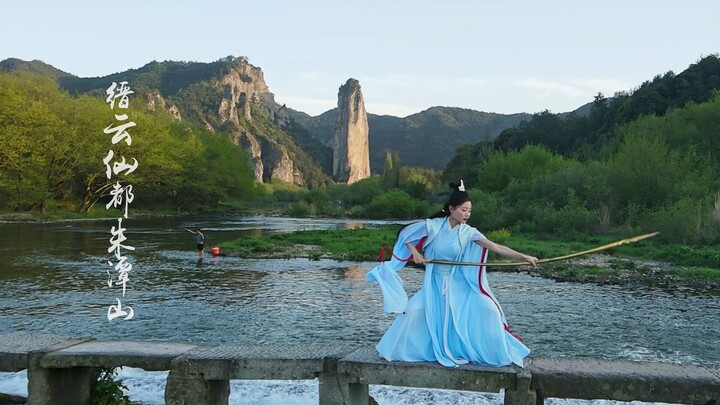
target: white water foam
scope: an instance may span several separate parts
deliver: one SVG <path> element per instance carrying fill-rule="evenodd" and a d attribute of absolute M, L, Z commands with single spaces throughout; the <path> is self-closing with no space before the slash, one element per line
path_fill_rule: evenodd
<path fill-rule="evenodd" d="M 281 381 L 277 380 L 231 380 L 230 385 L 230 392 L 229 404 L 234 405 L 275 405 L 281 403 L 287 405 L 315 405 L 319 402 L 318 380 Z M 405 405 L 416 404 L 454 404 L 463 405 L 486 404 L 501 405 L 502 401 L 502 394 L 474 393 L 445 390 L 382 386 L 370 386 L 370 395 L 381 404 Z M 135 368 L 125 367 L 118 369 L 117 377 L 128 389 L 126 393 L 134 401 L 147 405 L 163 405 L 165 384 L 168 372 L 164 371 L 150 372 Z M 27 397 L 27 374 L 25 370 L 17 373 L 0 373 L 0 392 Z"/>
<path fill-rule="evenodd" d="M 619 348 L 619 358 L 628 359 L 631 361 L 648 361 L 683 364 L 702 364 L 701 360 L 694 356 L 677 351 L 669 352 L 663 352 L 636 345 L 624 344 Z"/>
<path fill-rule="evenodd" d="M 26 370 L 14 373 L 8 373 L 6 372 L 0 373 L 0 393 L 4 393 L 14 395 L 19 395 L 27 398 L 27 383 L 28 383 Z"/>
<path fill-rule="evenodd" d="M 231 380 L 230 385 L 230 392 L 229 404 L 234 405 L 275 405 L 281 403 L 287 405 L 317 405 L 319 396 L 317 380 L 284 381 L 278 380 Z M 381 405 L 404 405 L 425 404 L 448 405 L 503 405 L 504 393 L 482 393 L 435 389 L 424 389 L 376 385 L 371 385 L 369 389 L 370 395 Z M 128 389 L 127 393 L 132 400 L 147 405 L 163 405 L 165 384 L 168 372 L 164 371 L 150 372 L 134 368 L 125 367 L 118 369 L 118 377 Z M 0 373 L 0 392 L 27 397 L 27 374 L 25 370 L 15 373 Z M 583 400 L 548 398 L 544 401 L 546 405 L 627 405 L 628 402 L 605 400 Z M 648 403 L 635 401 L 628 404 L 645 405 Z"/>

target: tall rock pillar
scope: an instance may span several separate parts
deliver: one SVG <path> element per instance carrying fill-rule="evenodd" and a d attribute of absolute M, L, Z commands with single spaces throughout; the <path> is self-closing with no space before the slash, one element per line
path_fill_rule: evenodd
<path fill-rule="evenodd" d="M 336 123 L 333 151 L 333 177 L 335 181 L 353 183 L 370 176 L 369 149 L 368 137 L 369 131 L 368 121 L 362 94 L 358 80 L 350 78 L 344 85 L 339 88 L 338 99 L 338 112 Z"/>

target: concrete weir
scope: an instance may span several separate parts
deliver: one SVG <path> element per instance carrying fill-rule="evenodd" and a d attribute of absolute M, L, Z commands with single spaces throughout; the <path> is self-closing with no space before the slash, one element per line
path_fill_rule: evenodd
<path fill-rule="evenodd" d="M 319 379 L 319 404 L 369 404 L 368 386 L 373 384 L 486 392 L 505 392 L 505 405 L 541 405 L 545 398 L 606 399 L 614 400 L 715 405 L 720 397 L 720 369 L 698 365 L 686 365 L 650 362 L 611 361 L 592 358 L 530 358 L 523 368 L 514 366 L 498 367 L 467 365 L 452 369 L 433 363 L 386 362 L 373 348 L 315 344 L 299 345 L 198 345 L 186 343 L 150 341 L 102 341 L 86 338 L 36 334 L 0 333 L 0 372 L 28 371 L 28 403 L 32 405 L 82 405 L 91 403 L 90 392 L 92 368 L 127 366 L 152 371 L 169 370 L 164 403 L 174 405 L 228 405 L 229 380 L 280 379 L 294 380 Z"/>

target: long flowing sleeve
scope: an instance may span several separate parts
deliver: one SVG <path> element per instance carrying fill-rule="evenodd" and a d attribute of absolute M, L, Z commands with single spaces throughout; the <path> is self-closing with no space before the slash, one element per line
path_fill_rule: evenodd
<path fill-rule="evenodd" d="M 450 221 L 446 218 L 427 219 L 425 230 L 418 226 L 408 229 L 396 243 L 395 254 L 404 260 L 411 254 L 404 244 L 410 241 L 416 242 L 425 231 L 424 254 L 429 258 L 478 263 L 471 265 L 428 263 L 425 267 L 425 275 L 422 287 L 408 302 L 397 272 L 405 263 L 401 260 L 395 260 L 379 265 L 368 274 L 368 279 L 379 282 L 385 299 L 384 306 L 386 312 L 398 312 L 404 309 L 404 313 L 398 315 L 376 347 L 381 356 L 388 361 L 436 361 L 447 367 L 456 367 L 460 364 L 470 363 L 497 366 L 515 364 L 521 367 L 530 351 L 511 333 L 499 303 L 493 294 L 488 283 L 485 266 L 489 250 L 476 242 L 485 238 L 480 232 L 464 223 L 456 227 L 444 227 Z"/>
<path fill-rule="evenodd" d="M 422 221 L 408 225 L 401 231 L 394 246 L 391 260 L 383 262 L 368 272 L 367 276 L 367 280 L 371 282 L 377 282 L 380 286 L 383 297 L 383 309 L 385 313 L 400 313 L 404 312 L 408 301 L 407 293 L 404 289 L 404 284 L 397 272 L 403 268 L 407 261 L 402 261 L 413 255 L 405 244 L 411 242 L 417 245 L 421 239 L 427 236 L 426 222 Z"/>

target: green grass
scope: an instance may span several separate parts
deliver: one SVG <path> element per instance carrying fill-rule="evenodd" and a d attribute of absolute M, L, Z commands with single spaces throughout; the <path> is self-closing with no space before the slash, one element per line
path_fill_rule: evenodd
<path fill-rule="evenodd" d="M 720 281 L 720 269 L 700 267 L 696 268 L 674 268 L 669 271 L 669 273 L 676 276 L 680 278 L 689 279 L 702 279 L 709 280 Z"/>
<path fill-rule="evenodd" d="M 364 261 L 379 261 L 379 250 L 383 245 L 392 248 L 399 226 L 390 226 L 376 229 L 365 228 L 342 230 L 318 230 L 259 236 L 247 237 L 221 244 L 223 251 L 245 257 L 269 256 L 280 257 L 291 256 L 307 256 L 314 259 L 324 256 L 328 256 L 337 260 Z"/>
<path fill-rule="evenodd" d="M 296 245 L 309 245 L 319 247 L 324 254 L 343 259 L 350 259 L 354 257 L 360 257 L 366 260 L 377 256 L 380 247 L 385 246 L 392 247 L 398 229 L 397 225 L 378 228 L 366 228 L 346 230 L 325 230 L 303 231 L 265 236 L 245 237 L 222 245 L 226 252 L 243 255 L 268 254 L 280 248 L 286 249 Z M 545 239 L 531 235 L 513 235 L 501 242 L 516 250 L 541 258 L 551 258 L 589 249 L 616 241 L 624 236 L 604 236 L 570 240 Z M 683 264 L 693 256 L 695 262 L 708 265 L 713 263 L 702 258 L 711 258 L 710 250 L 686 249 L 679 255 L 677 247 L 670 245 L 665 247 L 650 241 L 642 241 L 607 250 L 603 253 L 620 256 L 637 257 L 659 260 L 665 257 L 674 257 L 683 260 L 672 263 Z M 647 251 L 655 253 L 654 257 Z"/>
<path fill-rule="evenodd" d="M 263 256 L 268 255 L 278 248 L 285 246 L 289 246 L 289 244 L 282 245 L 274 244 L 266 238 L 253 236 L 219 244 L 223 252 L 229 252 L 237 254 L 240 256 L 248 257 Z"/>
<path fill-rule="evenodd" d="M 537 271 L 541 276 L 583 282 L 609 282 L 652 277 L 655 271 L 643 264 L 638 264 L 637 259 L 661 261 L 677 266 L 662 273 L 683 279 L 720 281 L 720 266 L 717 249 L 709 247 L 694 247 L 663 244 L 658 240 L 649 239 L 607 250 L 602 252 L 611 256 L 608 266 L 574 264 L 572 260 L 540 266 Z M 379 261 L 379 248 L 386 246 L 392 248 L 399 226 L 346 230 L 318 230 L 242 238 L 221 245 L 223 251 L 245 257 L 308 257 L 312 259 L 327 257 L 338 260 L 361 261 Z M 542 258 L 550 258 L 590 249 L 635 235 L 618 235 L 586 236 L 570 240 L 551 239 L 545 236 L 529 235 L 518 235 L 502 232 L 499 242 L 516 250 Z M 491 254 L 490 261 L 503 260 L 499 255 Z"/>
<path fill-rule="evenodd" d="M 315 246 L 325 255 L 342 260 L 377 260 L 379 249 L 383 246 L 393 247 L 399 226 L 389 226 L 378 228 L 365 228 L 345 230 L 326 230 L 302 231 L 264 236 L 246 237 L 220 245 L 224 251 L 242 256 L 265 255 L 271 254 L 275 251 L 286 251 L 296 245 Z M 607 237 L 607 241 L 601 241 L 597 238 L 584 241 L 575 240 L 571 241 L 534 239 L 528 235 L 517 236 L 513 235 L 501 242 L 514 249 L 543 258 L 554 257 L 592 248 L 598 244 L 611 242 L 612 238 Z"/>

